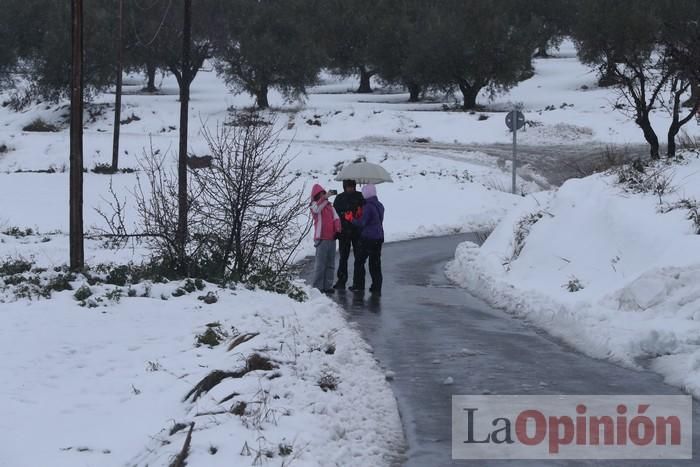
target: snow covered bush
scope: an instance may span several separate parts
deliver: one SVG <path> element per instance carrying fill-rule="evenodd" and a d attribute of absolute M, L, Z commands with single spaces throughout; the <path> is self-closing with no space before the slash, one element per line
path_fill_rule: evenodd
<path fill-rule="evenodd" d="M 28 132 L 56 132 L 61 131 L 59 127 L 51 123 L 46 122 L 46 121 L 39 117 L 38 117 L 31 122 L 23 127 L 22 130 Z"/>
<path fill-rule="evenodd" d="M 574 276 L 572 276 L 567 283 L 562 286 L 568 291 L 574 293 L 572 292 L 577 292 L 584 289 L 584 287 L 580 280 Z"/>
<path fill-rule="evenodd" d="M 651 161 L 645 162 L 640 160 L 636 160 L 629 164 L 624 164 L 612 170 L 617 177 L 617 183 L 623 187 L 626 191 L 633 193 L 650 193 L 656 195 L 662 204 L 664 196 L 674 191 L 673 181 L 674 177 L 673 165 L 666 161 Z"/>

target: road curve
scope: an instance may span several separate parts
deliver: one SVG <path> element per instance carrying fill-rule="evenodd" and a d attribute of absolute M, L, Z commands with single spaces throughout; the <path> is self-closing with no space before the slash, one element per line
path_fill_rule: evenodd
<path fill-rule="evenodd" d="M 680 394 L 679 390 L 665 384 L 659 376 L 650 372 L 629 370 L 605 361 L 594 360 L 577 352 L 523 321 L 491 308 L 448 282 L 443 273 L 446 262 L 451 259 L 459 242 L 476 239 L 472 234 L 421 239 L 384 245 L 383 262 L 385 280 L 383 296 L 378 300 L 348 292 L 336 293 L 333 298 L 347 311 L 349 319 L 356 323 L 382 366 L 395 375 L 391 384 L 398 401 L 409 450 L 398 464 L 410 467 L 477 466 L 635 466 L 697 466 L 697 461 L 501 461 L 451 461 L 451 395 L 460 394 Z M 700 411 L 694 407 L 694 454 L 698 447 Z M 443 384 L 448 377 L 455 381 L 450 385 Z"/>

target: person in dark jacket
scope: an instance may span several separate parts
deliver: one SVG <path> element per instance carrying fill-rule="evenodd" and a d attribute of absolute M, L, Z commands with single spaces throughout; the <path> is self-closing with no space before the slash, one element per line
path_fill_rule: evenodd
<path fill-rule="evenodd" d="M 372 183 L 363 187 L 362 191 L 365 201 L 361 215 L 353 223 L 361 229 L 359 245 L 359 249 L 355 254 L 355 260 L 352 291 L 363 291 L 365 287 L 365 263 L 369 258 L 369 270 L 372 281 L 370 292 L 378 296 L 381 295 L 382 282 L 381 261 L 381 251 L 384 238 L 383 222 L 384 218 L 384 205 L 377 199 L 376 188 Z"/>
<path fill-rule="evenodd" d="M 348 277 L 348 261 L 351 249 L 357 258 L 358 245 L 360 234 L 360 229 L 352 223 L 358 213 L 358 209 L 364 204 L 364 199 L 362 194 L 356 190 L 356 182 L 353 180 L 343 180 L 343 187 L 344 191 L 337 196 L 334 202 L 334 207 L 341 221 L 342 228 L 339 238 L 339 263 L 337 273 L 337 281 L 333 288 L 338 289 L 345 289 Z"/>

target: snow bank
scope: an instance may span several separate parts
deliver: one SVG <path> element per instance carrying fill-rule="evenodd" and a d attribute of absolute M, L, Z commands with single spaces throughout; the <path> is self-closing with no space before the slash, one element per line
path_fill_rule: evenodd
<path fill-rule="evenodd" d="M 616 175 L 598 175 L 566 182 L 558 191 L 531 195 L 508 214 L 482 246 L 466 243 L 459 246 L 455 259 L 448 267 L 448 275 L 478 296 L 498 307 L 525 317 L 591 356 L 610 359 L 629 366 L 650 368 L 663 374 L 669 383 L 680 386 L 695 396 L 700 395 L 700 238 L 685 206 L 679 206 L 679 200 L 700 200 L 700 159 L 692 155 L 687 162 L 660 169 L 672 180 L 673 190 L 662 195 L 636 194 L 618 185 Z"/>
<path fill-rule="evenodd" d="M 194 423 L 188 466 L 255 465 L 264 458 L 266 465 L 325 466 L 386 466 L 401 452 L 403 437 L 396 404 L 388 384 L 359 333 L 348 326 L 339 309 L 326 298 L 315 293 L 308 302 L 298 303 L 284 296 L 259 291 L 218 289 L 210 285 L 200 293 L 216 292 L 220 301 L 210 306 L 196 299 L 198 292 L 175 298 L 171 294 L 177 284 L 153 284 L 149 297 L 123 297 L 117 302 L 104 298 L 108 288 L 93 287 L 94 297 L 104 297 L 97 308 L 80 307 L 70 292 L 61 292 L 50 300 L 11 302 L 0 306 L 0 340 L 2 393 L 0 427 L 4 435 L 2 465 L 15 466 L 36 465 L 167 466 L 183 446 L 188 429 L 170 433 L 176 425 Z M 183 398 L 197 383 L 214 370 L 235 371 L 245 368 L 246 358 L 255 353 L 268 357 L 276 368 L 269 371 L 257 370 L 238 378 L 228 378 L 193 402 Z M 196 346 L 196 337 L 213 324 L 229 335 L 219 346 Z M 260 333 L 230 351 L 226 350 L 237 334 Z M 318 382 L 336 382 L 337 389 L 324 391 Z M 145 293 L 144 285 L 136 286 L 139 296 Z"/>

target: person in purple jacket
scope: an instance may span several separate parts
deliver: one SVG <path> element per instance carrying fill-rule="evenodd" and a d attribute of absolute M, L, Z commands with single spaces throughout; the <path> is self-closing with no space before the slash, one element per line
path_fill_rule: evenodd
<path fill-rule="evenodd" d="M 362 192 L 365 200 L 361 215 L 352 223 L 358 226 L 361 230 L 358 250 L 355 255 L 353 283 L 349 290 L 356 291 L 365 291 L 365 263 L 369 258 L 369 270 L 372 281 L 370 292 L 375 295 L 381 295 L 382 282 L 381 261 L 381 251 L 384 238 L 383 222 L 385 209 L 382 203 L 378 200 L 375 185 L 369 183 L 363 187 Z"/>

